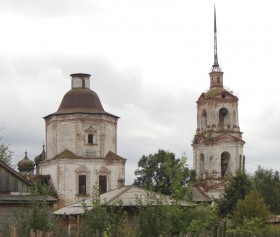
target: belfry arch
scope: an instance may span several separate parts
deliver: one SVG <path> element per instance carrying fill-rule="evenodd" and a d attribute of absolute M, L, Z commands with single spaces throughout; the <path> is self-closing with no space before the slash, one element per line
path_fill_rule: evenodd
<path fill-rule="evenodd" d="M 201 153 L 200 156 L 199 163 L 200 161 L 199 165 L 200 175 L 203 175 L 205 172 L 205 157 L 203 153 Z"/>
<path fill-rule="evenodd" d="M 227 109 L 228 108 L 224 108 L 224 107 L 220 109 L 219 112 L 219 127 L 224 128 L 229 125 L 229 113 Z"/>
<path fill-rule="evenodd" d="M 223 152 L 221 155 L 221 175 L 223 178 L 226 174 L 227 173 L 229 172 L 229 168 L 230 154 L 229 152 Z"/>
<path fill-rule="evenodd" d="M 201 115 L 201 125 L 202 129 L 205 129 L 207 126 L 207 113 L 205 109 L 203 109 Z"/>

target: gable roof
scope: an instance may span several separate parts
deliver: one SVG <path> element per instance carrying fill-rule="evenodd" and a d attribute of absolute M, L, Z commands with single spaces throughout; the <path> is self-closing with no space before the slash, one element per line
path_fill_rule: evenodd
<path fill-rule="evenodd" d="M 73 158 L 74 159 L 79 157 L 77 156 L 72 152 L 67 149 L 65 149 L 65 150 L 56 156 L 55 158 Z"/>
<path fill-rule="evenodd" d="M 157 193 L 138 187 L 131 185 L 126 186 L 101 194 L 100 196 L 102 203 L 106 205 L 119 205 L 125 207 L 137 206 L 146 205 L 157 205 L 156 201 L 152 203 L 151 200 L 158 199 L 167 205 L 170 205 L 175 202 L 168 196 Z M 76 215 L 84 213 L 84 207 L 90 210 L 93 209 L 92 198 L 85 199 L 86 200 L 69 205 L 54 212 L 55 215 Z M 193 206 L 190 203 L 181 201 L 180 206 Z"/>
<path fill-rule="evenodd" d="M 119 160 L 126 161 L 126 159 L 118 155 L 111 151 L 109 151 L 105 157 L 106 160 Z"/>
<path fill-rule="evenodd" d="M 6 164 L 4 162 L 0 161 L 0 167 L 1 167 L 14 176 L 18 179 L 25 183 L 26 184 L 30 186 L 32 186 L 32 182 L 28 180 L 17 172 L 17 171 L 12 168 Z"/>

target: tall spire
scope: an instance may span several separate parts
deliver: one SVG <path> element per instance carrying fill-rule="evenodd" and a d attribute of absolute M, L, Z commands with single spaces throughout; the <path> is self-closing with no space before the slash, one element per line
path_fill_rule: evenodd
<path fill-rule="evenodd" d="M 213 72 L 214 71 L 218 71 L 219 69 L 218 59 L 217 46 L 217 34 L 216 19 L 216 13 L 215 4 L 214 7 L 214 63 L 212 67 Z"/>

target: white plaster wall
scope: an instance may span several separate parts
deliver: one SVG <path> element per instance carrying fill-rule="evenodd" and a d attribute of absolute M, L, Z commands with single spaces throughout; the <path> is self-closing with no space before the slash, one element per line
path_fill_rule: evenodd
<path fill-rule="evenodd" d="M 61 207 L 78 201 L 83 198 L 78 194 L 78 174 L 85 174 L 87 177 L 87 184 L 86 186 L 87 194 L 89 197 L 92 193 L 94 186 L 98 186 L 99 176 L 99 169 L 106 166 L 109 172 L 101 175 L 107 175 L 107 187 L 108 191 L 118 188 L 118 181 L 120 178 L 124 179 L 125 173 L 125 165 L 123 161 L 111 161 L 111 164 L 108 165 L 104 159 L 68 159 L 64 159 L 56 160 L 41 164 L 41 174 L 51 174 L 51 181 L 57 191 L 58 196 L 60 201 L 59 206 Z M 86 167 L 86 172 L 79 173 L 79 167 Z"/>
<path fill-rule="evenodd" d="M 225 108 L 228 110 L 230 117 L 229 115 L 229 120 L 228 124 L 230 125 L 230 129 L 232 129 L 234 125 L 238 126 L 239 127 L 238 113 L 238 109 L 237 108 L 238 104 L 237 102 L 231 103 L 227 102 L 221 103 L 206 101 L 203 103 L 198 104 L 197 109 L 197 129 L 198 127 L 200 133 L 205 131 L 208 130 L 213 129 L 212 125 L 215 124 L 217 129 L 218 128 L 219 120 L 219 111 L 221 108 Z M 203 110 L 205 110 L 207 114 L 207 125 L 210 126 L 208 129 L 204 126 L 205 122 L 204 123 L 205 118 L 202 115 Z"/>
<path fill-rule="evenodd" d="M 71 114 L 67 115 L 53 115 L 46 120 L 46 140 L 47 160 L 53 159 L 57 155 L 67 149 L 74 153 L 75 155 L 83 157 L 89 157 L 104 158 L 109 151 L 116 152 L 117 118 L 108 115 L 88 114 Z M 87 144 L 87 135 L 93 132 L 94 134 L 95 143 L 91 144 Z"/>

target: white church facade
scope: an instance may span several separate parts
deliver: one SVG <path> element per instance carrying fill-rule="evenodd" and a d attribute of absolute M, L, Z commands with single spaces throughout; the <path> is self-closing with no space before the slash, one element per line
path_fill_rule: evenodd
<path fill-rule="evenodd" d="M 71 89 L 65 94 L 61 103 L 57 111 L 45 117 L 46 137 L 46 153 L 44 150 L 35 160 L 37 174 L 42 175 L 50 175 L 50 183 L 57 192 L 59 203 L 59 208 L 81 200 L 85 196 L 91 196 L 94 186 L 99 187 L 103 193 L 125 185 L 125 167 L 126 159 L 117 155 L 117 127 L 118 117 L 105 111 L 96 93 L 90 89 L 90 74 L 77 73 L 71 75 Z"/>

